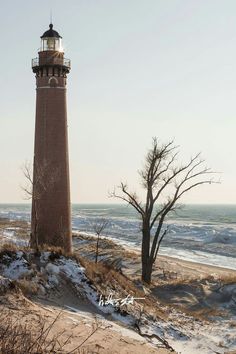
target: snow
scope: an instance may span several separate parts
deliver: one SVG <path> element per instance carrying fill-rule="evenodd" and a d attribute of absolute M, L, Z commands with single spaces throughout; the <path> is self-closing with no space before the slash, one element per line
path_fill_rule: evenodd
<path fill-rule="evenodd" d="M 197 321 L 191 317 L 172 309 L 167 320 L 152 320 L 143 315 L 140 327 L 142 333 L 155 334 L 165 339 L 178 353 L 185 354 L 209 354 L 215 352 L 222 354 L 225 352 L 225 348 L 232 349 L 236 348 L 236 344 L 235 327 L 228 321 L 221 318 L 215 318 L 214 322 L 208 324 L 203 322 Z M 124 316 L 116 312 L 115 308 L 111 305 L 105 306 L 99 306 L 99 295 L 94 287 L 90 285 L 85 274 L 85 269 L 78 264 L 75 260 L 66 258 L 61 256 L 53 261 L 50 258 L 50 252 L 43 252 L 40 257 L 41 267 L 41 272 L 47 275 L 46 279 L 44 284 L 40 284 L 42 294 L 58 286 L 62 275 L 71 281 L 74 287 L 84 294 L 90 301 L 94 305 L 102 312 L 111 314 L 114 320 L 118 320 L 128 327 L 132 328 L 135 319 L 131 314 Z M 19 251 L 11 258 L 5 254 L 5 261 L 2 266 L 2 272 L 3 276 L 13 280 L 18 279 L 32 272 L 26 258 L 26 254 Z M 113 323 L 113 328 L 121 333 L 130 337 L 132 336 L 141 340 L 145 341 L 145 339 L 132 330 L 118 326 Z M 236 295 L 236 285 L 226 285 L 224 291 Z M 67 306 L 67 310 L 81 314 L 79 309 Z M 7 285 L 7 281 L 0 277 L 0 287 Z M 150 342 L 160 344 L 156 338 Z M 36 276 L 31 281 L 38 281 Z M 222 308 L 227 307 L 227 304 L 222 304 Z M 92 316 L 91 315 L 83 313 L 84 316 Z"/>
<path fill-rule="evenodd" d="M 172 257 L 188 261 L 195 263 L 205 264 L 206 265 L 217 266 L 223 268 L 229 269 L 236 270 L 236 258 L 227 256 L 199 251 L 189 250 L 183 250 L 164 247 L 160 250 L 160 255 L 165 255 L 169 257 Z"/>
<path fill-rule="evenodd" d="M 155 333 L 159 336 L 166 339 L 173 348 L 178 352 L 184 354 L 209 354 L 215 351 L 223 354 L 225 349 L 219 346 L 220 342 L 227 347 L 234 348 L 236 345 L 235 329 L 230 327 L 230 323 L 224 322 L 224 330 L 222 330 L 222 321 L 215 322 L 214 325 L 207 325 L 196 321 L 192 318 L 174 310 L 172 316 L 169 321 L 151 321 L 144 317 L 145 326 L 144 324 L 145 331 L 142 328 L 142 333 L 147 330 L 147 334 Z M 62 258 L 57 263 L 57 265 L 62 272 L 68 276 L 75 285 L 80 287 L 83 286 L 83 289 L 88 299 L 101 311 L 105 313 L 110 313 L 115 320 L 118 320 L 127 326 L 132 326 L 134 322 L 134 318 L 131 315 L 123 316 L 116 312 L 113 306 L 99 306 L 98 299 L 99 297 L 95 289 L 86 282 L 86 277 L 84 273 L 84 269 L 78 265 L 74 260 L 67 260 Z M 130 336 L 129 329 L 122 329 L 123 333 L 121 334 Z M 58 269 L 50 266 L 56 276 L 58 273 Z M 231 286 L 228 290 L 234 292 L 235 288 Z M 78 309 L 71 308 L 71 311 L 78 312 Z M 118 325 L 117 330 L 121 331 L 120 327 Z M 140 337 L 136 332 L 135 337 Z M 179 324 L 181 318 L 183 324 Z"/>
<path fill-rule="evenodd" d="M 12 280 L 15 280 L 20 278 L 25 275 L 30 273 L 31 271 L 29 268 L 29 264 L 23 256 L 23 252 L 19 251 L 16 254 L 15 259 L 12 260 L 9 256 L 5 255 L 3 257 L 3 263 L 7 262 L 9 262 L 9 265 L 5 265 L 3 264 L 3 276 L 4 276 Z"/>
<path fill-rule="evenodd" d="M 211 354 L 215 352 L 221 354 L 225 353 L 226 348 L 231 349 L 236 348 L 236 342 L 235 329 L 231 328 L 229 323 L 226 322 L 222 327 L 222 322 L 216 322 L 213 324 L 208 324 L 196 321 L 189 316 L 173 311 L 173 315 L 171 319 L 165 322 L 161 321 L 150 321 L 145 317 L 141 320 L 146 324 L 140 327 L 142 333 L 153 334 L 153 333 L 165 339 L 178 353 L 185 354 Z M 180 319 L 185 322 L 185 325 L 177 324 Z"/>
<path fill-rule="evenodd" d="M 45 270 L 50 274 L 54 274 L 52 273 L 56 274 L 59 274 L 60 270 L 59 267 L 51 263 L 48 263 L 45 268 Z"/>
<path fill-rule="evenodd" d="M 175 225 L 171 225 L 171 231 L 173 243 L 179 242 L 178 237 L 174 238 L 173 234 L 182 232 L 182 234 L 184 233 L 184 243 L 186 247 L 185 249 L 176 247 L 170 247 L 162 245 L 160 249 L 159 254 L 188 261 L 207 265 L 216 266 L 228 269 L 236 270 L 236 257 L 226 253 L 224 246 L 227 245 L 232 248 L 232 244 L 236 244 L 236 230 L 229 228 L 224 230 L 224 232 L 219 230 L 205 230 L 203 231 L 201 227 L 181 225 L 181 232 Z M 140 252 L 140 245 L 136 245 L 132 242 L 116 238 L 115 243 L 131 250 Z M 198 243 L 202 250 L 188 248 L 188 241 L 192 240 L 194 244 Z M 210 248 L 216 247 L 219 253 L 207 251 L 209 250 L 204 251 L 204 245 L 202 245 L 204 239 L 205 248 L 208 244 Z M 92 237 L 96 240 L 96 235 L 88 232 L 77 232 L 82 236 Z M 106 239 L 114 242 L 114 237 L 104 236 L 100 236 L 100 239 Z M 188 231 L 184 230 L 189 226 L 190 230 Z M 75 238 L 74 243 L 78 243 Z M 182 238 L 180 242 L 183 242 Z M 81 240 L 79 242 L 81 245 Z"/>
<path fill-rule="evenodd" d="M 1 235 L 0 242 L 1 243 L 9 242 L 14 244 L 18 246 L 27 246 L 28 242 L 28 241 L 21 238 L 15 235 L 15 231 L 19 230 L 17 229 L 19 228 L 15 228 L 11 227 L 12 228 L 7 228 L 3 231 Z"/>

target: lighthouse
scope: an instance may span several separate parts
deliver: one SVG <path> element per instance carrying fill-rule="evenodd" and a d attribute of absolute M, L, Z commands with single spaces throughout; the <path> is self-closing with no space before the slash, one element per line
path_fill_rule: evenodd
<path fill-rule="evenodd" d="M 70 60 L 64 58 L 64 54 L 62 46 L 62 38 L 57 31 L 53 30 L 53 24 L 49 24 L 49 28 L 41 37 L 41 47 L 38 53 L 38 57 L 32 60 L 32 70 L 36 77 L 36 107 L 35 130 L 32 193 L 31 228 L 31 246 L 35 248 L 46 246 L 53 246 L 62 248 L 65 252 L 70 252 L 72 247 L 71 224 L 70 188 L 69 177 L 68 141 L 67 124 L 66 89 L 67 74 L 70 72 Z"/>

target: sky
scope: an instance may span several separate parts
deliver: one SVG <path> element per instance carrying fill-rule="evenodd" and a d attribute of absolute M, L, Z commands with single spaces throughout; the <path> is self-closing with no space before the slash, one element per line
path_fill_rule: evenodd
<path fill-rule="evenodd" d="M 67 95 L 71 190 L 72 203 L 108 203 L 116 201 L 108 197 L 109 192 L 123 180 L 133 189 L 142 194 L 137 171 L 142 167 L 146 152 L 155 136 L 164 143 L 172 139 L 180 146 L 180 161 L 186 161 L 197 152 L 201 152 L 208 166 L 220 173 L 221 184 L 202 186 L 191 192 L 183 199 L 183 203 L 221 204 L 236 203 L 236 99 L 236 0 L 67 0 L 35 1 L 1 0 L 0 22 L 2 53 L 1 58 L 0 151 L 1 170 L 0 175 L 0 203 L 26 203 L 21 187 L 25 183 L 21 168 L 25 161 L 31 161 L 33 154 L 35 114 L 35 78 L 31 68 L 31 59 L 37 56 L 41 35 L 48 29 L 51 9 L 54 27 L 63 38 L 65 57 L 71 59 L 72 69 L 68 76 Z"/>

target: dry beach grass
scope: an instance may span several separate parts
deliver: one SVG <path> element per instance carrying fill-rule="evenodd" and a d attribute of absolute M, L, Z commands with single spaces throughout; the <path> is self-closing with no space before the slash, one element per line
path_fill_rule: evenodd
<path fill-rule="evenodd" d="M 21 292 L 17 287 L 12 286 L 0 295 L 0 352 L 4 354 L 7 353 L 18 354 L 27 353 L 31 354 L 62 353 L 141 353 L 150 353 L 168 354 L 170 351 L 161 348 L 157 350 L 153 347 L 149 346 L 145 340 L 134 333 L 133 334 L 117 325 L 112 326 L 110 322 L 106 321 L 93 315 L 81 313 L 74 313 L 61 308 L 55 304 L 44 304 L 40 302 L 34 302 L 25 298 Z"/>
<path fill-rule="evenodd" d="M 102 325 L 78 350 L 103 353 L 169 353 L 170 349 L 165 348 L 165 338 L 177 351 L 188 354 L 201 354 L 217 352 L 222 353 L 227 353 L 233 350 L 232 343 L 235 343 L 236 310 L 235 306 L 236 292 L 236 272 L 229 270 L 162 256 L 158 257 L 151 286 L 144 285 L 140 281 L 140 254 L 135 250 L 127 249 L 120 245 L 102 237 L 100 244 L 98 265 L 94 263 L 96 241 L 93 237 L 75 234 L 74 239 L 74 253 L 72 257 L 64 254 L 59 249 L 50 249 L 48 260 L 42 263 L 40 256 L 34 256 L 28 247 L 21 247 L 21 257 L 30 267 L 30 272 L 24 274 L 13 281 L 17 289 L 21 289 L 20 295 L 9 290 L 1 296 L 0 303 L 2 314 L 10 310 L 9 319 L 25 318 L 26 323 L 33 321 L 34 315 L 29 318 L 24 317 L 25 309 L 29 308 L 28 314 L 35 310 L 41 316 L 46 326 L 53 322 L 58 313 L 62 312 L 47 340 L 52 340 L 54 335 L 61 333 L 62 328 L 68 330 L 75 324 L 77 329 L 64 349 L 66 353 L 80 343 L 91 334 L 95 323 L 94 315 L 102 321 Z M 84 292 L 84 283 L 91 292 L 106 296 L 111 292 L 122 297 L 132 296 L 145 299 L 123 307 L 118 312 L 119 318 L 107 313 L 103 313 L 96 303 L 96 298 L 91 301 L 89 294 Z M 61 262 L 67 262 L 66 259 L 83 267 L 86 281 L 81 278 L 81 283 L 75 283 L 60 267 Z M 4 263 L 2 258 L 4 254 L 14 258 L 20 249 L 8 241 L 0 251 L 0 265 Z M 51 287 L 47 288 L 49 279 L 54 279 L 56 274 L 56 283 Z M 135 320 L 133 325 L 128 324 L 127 320 L 130 316 Z M 9 222 L 4 221 L 4 228 L 11 227 Z M 65 340 L 68 335 L 66 330 L 61 339 Z M 56 267 L 61 270 L 54 273 L 50 272 Z M 27 230 L 27 225 L 23 225 L 22 234 Z M 222 322 L 225 333 L 221 330 Z M 156 338 L 152 337 L 155 332 Z M 26 299 L 24 295 L 31 299 Z"/>

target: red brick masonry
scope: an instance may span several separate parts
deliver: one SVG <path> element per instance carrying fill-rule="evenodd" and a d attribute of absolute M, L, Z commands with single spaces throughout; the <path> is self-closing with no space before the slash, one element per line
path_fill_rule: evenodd
<path fill-rule="evenodd" d="M 71 216 L 69 174 L 68 144 L 67 125 L 66 96 L 66 76 L 70 69 L 64 66 L 64 54 L 56 51 L 39 52 L 39 59 L 38 66 L 32 69 L 36 74 L 36 111 L 35 134 L 34 159 L 33 192 L 32 205 L 31 242 L 32 246 L 47 244 L 48 245 L 62 247 L 65 251 L 70 252 L 72 247 L 71 224 Z"/>

